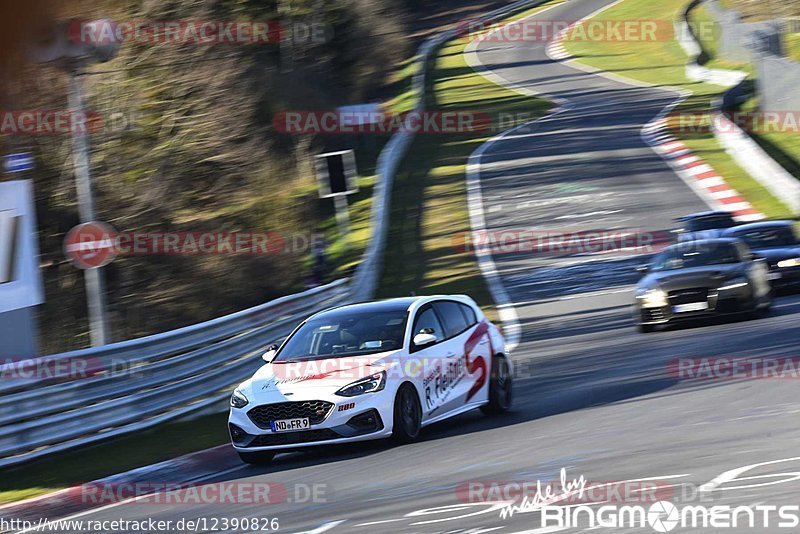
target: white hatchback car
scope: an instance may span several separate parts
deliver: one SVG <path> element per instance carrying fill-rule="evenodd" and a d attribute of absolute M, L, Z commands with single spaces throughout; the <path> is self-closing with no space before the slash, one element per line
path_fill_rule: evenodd
<path fill-rule="evenodd" d="M 279 347 L 272 345 L 264 355 L 265 365 L 235 390 L 231 398 L 229 428 L 233 446 L 246 463 L 267 463 L 277 451 L 313 446 L 392 437 L 400 442 L 411 442 L 418 438 L 422 427 L 476 408 L 490 414 L 509 411 L 512 400 L 512 363 L 505 351 L 505 341 L 499 329 L 489 322 L 472 299 L 463 295 L 403 298 L 338 307 L 315 314 L 302 323 Z"/>

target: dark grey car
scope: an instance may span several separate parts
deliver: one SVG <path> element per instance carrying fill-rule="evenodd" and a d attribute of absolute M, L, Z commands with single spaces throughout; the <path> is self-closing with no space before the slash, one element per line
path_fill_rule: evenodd
<path fill-rule="evenodd" d="M 639 270 L 647 274 L 637 285 L 634 309 L 641 331 L 650 332 L 658 326 L 681 321 L 689 321 L 716 315 L 748 313 L 755 314 L 768 310 L 772 303 L 772 291 L 768 276 L 768 267 L 764 260 L 755 256 L 742 240 L 730 238 L 718 238 L 681 243 L 671 246 L 655 257 L 653 263 Z"/>
<path fill-rule="evenodd" d="M 742 240 L 759 256 L 764 258 L 769 268 L 769 277 L 775 289 L 800 289 L 800 240 L 794 232 L 794 221 L 768 221 L 744 225 L 729 229 L 724 232 L 724 237 L 734 237 Z"/>

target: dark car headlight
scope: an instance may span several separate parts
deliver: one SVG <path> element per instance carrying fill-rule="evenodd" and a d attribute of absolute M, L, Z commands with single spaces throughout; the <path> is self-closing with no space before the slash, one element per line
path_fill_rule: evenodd
<path fill-rule="evenodd" d="M 236 408 L 242 408 L 248 405 L 249 401 L 240 389 L 237 388 L 233 393 L 230 400 L 230 406 Z"/>
<path fill-rule="evenodd" d="M 384 389 L 386 380 L 386 372 L 382 371 L 348 385 L 342 388 L 336 392 L 336 395 L 347 397 L 351 397 L 358 396 L 363 394 L 376 392 Z"/>

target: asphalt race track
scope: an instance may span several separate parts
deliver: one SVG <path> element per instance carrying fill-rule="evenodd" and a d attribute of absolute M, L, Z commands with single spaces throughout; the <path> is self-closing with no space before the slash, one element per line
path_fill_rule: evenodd
<path fill-rule="evenodd" d="M 554 256 L 513 253 L 494 256 L 501 278 L 517 308 L 522 329 L 521 343 L 513 355 L 519 367 L 534 376 L 517 382 L 514 414 L 491 419 L 476 411 L 428 429 L 421 443 L 397 448 L 381 443 L 322 452 L 279 456 L 271 467 L 241 466 L 220 474 L 216 480 L 283 483 L 289 490 L 289 501 L 298 500 L 291 490 L 299 484 L 320 485 L 323 502 L 223 506 L 124 504 L 88 513 L 81 519 L 256 517 L 280 519 L 280 532 L 487 532 L 508 533 L 561 531 L 541 529 L 537 513 L 518 513 L 502 520 L 497 504 L 463 502 L 459 488 L 469 481 L 546 481 L 556 479 L 563 467 L 570 478 L 584 475 L 590 482 L 653 479 L 692 500 L 693 488 L 714 481 L 703 494 L 708 503 L 734 505 L 795 504 L 800 485 L 800 424 L 800 384 L 792 380 L 680 380 L 668 373 L 669 362 L 679 357 L 800 357 L 800 296 L 781 297 L 768 317 L 750 321 L 721 321 L 646 335 L 638 333 L 629 314 L 637 259 L 622 255 L 591 262 L 579 255 Z M 557 231 L 637 228 L 646 231 L 668 230 L 674 217 L 707 207 L 641 140 L 640 129 L 676 97 L 659 89 L 633 87 L 549 60 L 543 43 L 483 43 L 476 53 L 484 66 L 511 83 L 569 103 L 567 111 L 527 127 L 490 146 L 482 157 L 481 178 L 487 226 L 494 231 L 546 227 Z M 610 0 L 575 0 L 538 15 L 551 20 L 576 20 L 608 4 Z M 731 483 L 717 477 L 728 471 L 752 466 Z M 563 530 L 582 532 L 586 524 Z"/>

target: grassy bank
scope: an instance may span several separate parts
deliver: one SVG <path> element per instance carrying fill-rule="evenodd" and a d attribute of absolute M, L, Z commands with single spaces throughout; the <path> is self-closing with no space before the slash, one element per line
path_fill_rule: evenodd
<path fill-rule="evenodd" d="M 467 293 L 477 300 L 490 316 L 494 317 L 493 302 L 472 251 L 461 250 L 464 238 L 470 230 L 466 191 L 466 166 L 469 156 L 483 143 L 499 132 L 493 129 L 449 135 L 424 134 L 417 136 L 395 179 L 384 270 L 381 281 L 381 296 L 388 297 L 412 294 Z M 547 113 L 551 106 L 548 102 L 520 95 L 493 83 L 474 71 L 467 63 L 464 54 L 468 39 L 456 39 L 442 46 L 430 68 L 427 92 L 427 109 L 470 112 L 478 110 L 492 117 L 509 114 L 527 117 L 531 120 Z M 515 18 L 526 16 L 553 4 L 549 3 L 524 13 Z"/>
<path fill-rule="evenodd" d="M 581 62 L 602 70 L 659 86 L 668 86 L 692 92 L 691 96 L 676 109 L 676 113 L 686 113 L 692 116 L 707 115 L 714 99 L 722 95 L 726 88 L 710 84 L 694 82 L 686 78 L 685 67 L 688 58 L 676 40 L 665 41 L 623 42 L 602 42 L 594 41 L 566 42 L 567 47 Z M 684 131 L 673 127 L 676 136 L 713 167 L 757 209 L 770 217 L 787 217 L 791 215 L 789 209 L 774 197 L 735 162 L 718 143 L 710 131 Z M 688 0 L 627 0 L 597 16 L 598 20 L 658 20 L 670 25 L 678 18 L 687 4 Z"/>

